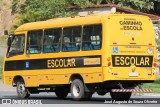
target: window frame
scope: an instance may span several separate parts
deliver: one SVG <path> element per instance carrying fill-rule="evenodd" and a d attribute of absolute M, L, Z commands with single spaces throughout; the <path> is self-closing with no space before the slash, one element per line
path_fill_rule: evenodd
<path fill-rule="evenodd" d="M 8 47 L 7 51 L 8 49 L 6 56 L 7 58 L 19 55 L 24 55 L 25 51 L 25 40 L 26 40 L 25 36 L 26 38 L 25 33 L 21 33 L 23 34 L 17 34 L 13 35 L 13 39 L 10 47 Z M 18 36 L 23 36 L 24 37 L 23 46 L 23 52 L 15 55 L 8 55 L 12 45 L 13 41 L 15 38 L 16 37 Z"/>
<path fill-rule="evenodd" d="M 43 30 L 43 34 L 42 47 L 42 53 L 46 54 L 51 53 L 57 53 L 61 52 L 61 47 L 62 47 L 61 44 L 62 46 L 62 42 L 63 28 L 62 27 L 59 27 L 55 28 L 51 28 L 45 29 Z M 48 30 L 55 30 L 56 29 L 60 29 L 61 30 L 60 41 L 59 43 L 54 43 L 51 45 L 55 44 L 59 44 L 60 45 L 59 50 L 60 48 L 60 51 L 57 52 L 53 51 L 55 52 L 44 52 L 44 45 L 45 31 Z"/>
<path fill-rule="evenodd" d="M 26 40 L 27 38 L 26 43 L 26 54 L 38 54 L 45 53 L 43 54 L 52 53 L 66 52 L 70 52 L 85 51 L 91 51 L 100 50 L 102 49 L 103 35 L 103 23 L 96 23 L 94 24 L 86 24 L 82 25 L 70 26 L 57 27 L 53 28 L 55 27 L 51 28 L 39 29 L 31 30 L 27 31 Z M 63 44 L 65 44 L 63 40 L 64 40 L 64 29 L 67 28 L 73 28 L 77 27 L 81 28 L 80 39 L 81 37 L 80 42 L 69 42 L 72 43 L 80 43 L 80 47 L 79 47 L 80 49 L 79 50 L 69 51 L 63 51 Z M 44 45 L 45 31 L 50 30 L 54 30 L 56 29 L 60 29 L 61 31 L 60 39 L 60 43 L 56 43 L 55 44 L 59 44 L 60 51 L 46 52 L 44 52 Z M 42 32 L 41 39 L 40 48 L 41 48 L 39 53 L 27 53 L 28 44 L 29 32 L 33 32 L 34 31 L 40 31 Z M 95 25 L 100 25 L 101 27 L 101 36 L 100 40 L 84 41 L 83 42 L 84 27 L 87 26 L 97 26 Z M 83 47 L 83 43 L 84 43 L 86 42 L 100 42 L 101 44 L 100 43 L 100 48 L 98 49 L 84 50 Z M 54 44 L 54 43 L 53 42 L 52 46 Z M 91 34 L 90 38 L 92 36 Z"/>
<path fill-rule="evenodd" d="M 81 25 L 78 25 L 74 26 L 67 26 L 63 27 L 62 32 L 61 46 L 61 52 L 77 52 L 83 50 L 81 49 L 82 45 L 82 35 L 83 31 L 82 33 L 83 29 L 83 26 Z M 67 28 L 76 28 L 77 27 L 81 28 L 80 39 L 81 37 L 80 42 L 69 42 L 72 43 L 80 43 L 80 49 L 79 50 L 71 51 L 63 51 L 63 44 L 66 44 L 62 42 L 65 42 L 63 41 L 64 37 L 64 29 Z"/>
<path fill-rule="evenodd" d="M 103 34 L 103 24 L 101 23 L 97 23 L 95 24 L 89 24 L 83 25 L 83 30 L 82 39 L 81 50 L 84 51 L 88 51 L 101 50 L 102 48 Z M 84 27 L 87 26 L 96 26 L 97 25 L 101 25 L 101 33 L 102 31 L 101 35 L 101 39 L 99 40 L 87 41 L 83 41 L 84 34 L 83 36 L 84 32 Z M 86 50 L 83 49 L 83 43 L 85 43 L 86 42 L 101 42 L 100 47 L 100 49 L 96 49 Z M 90 35 L 90 37 L 91 37 L 91 36 Z"/>
<path fill-rule="evenodd" d="M 42 53 L 43 45 L 42 47 L 43 43 L 42 41 L 43 41 L 44 34 L 44 30 L 42 29 L 37 29 L 35 30 L 28 30 L 27 33 L 26 48 L 26 54 L 30 54 L 28 55 L 33 54 L 41 54 Z M 35 31 L 41 31 L 42 35 L 41 34 L 42 38 L 41 36 L 40 48 L 41 48 L 39 53 L 29 53 L 31 52 L 27 53 L 28 45 L 29 36 L 29 32 L 34 32 Z M 29 45 L 30 47 L 30 44 Z"/>

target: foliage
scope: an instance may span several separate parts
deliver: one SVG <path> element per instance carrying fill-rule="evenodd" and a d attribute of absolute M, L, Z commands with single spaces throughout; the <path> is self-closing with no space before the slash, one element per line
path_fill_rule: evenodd
<path fill-rule="evenodd" d="M 147 88 L 152 89 L 153 92 L 151 93 L 160 93 L 160 79 L 158 79 L 153 83 L 144 83 L 142 87 L 143 88 Z"/>
<path fill-rule="evenodd" d="M 160 82 L 156 82 L 152 83 L 144 83 L 142 87 L 142 89 L 152 89 L 152 93 L 160 93 Z M 159 81 L 158 79 L 157 81 Z"/>
<path fill-rule="evenodd" d="M 122 6 L 134 9 L 139 10 L 144 12 L 148 12 L 150 10 L 154 8 L 154 4 L 153 1 L 149 0 L 106 0 L 107 2 L 116 4 Z"/>
<path fill-rule="evenodd" d="M 12 3 L 12 14 L 19 13 L 24 13 L 25 5 L 26 0 L 13 0 Z"/>
<path fill-rule="evenodd" d="M 69 2 L 68 3 L 72 5 L 72 4 L 80 8 L 84 8 L 90 6 L 91 4 L 89 0 L 72 0 Z"/>
<path fill-rule="evenodd" d="M 33 1 L 29 0 L 26 0 L 26 5 L 25 9 L 26 13 L 26 21 L 30 22 L 44 20 L 51 18 L 58 17 L 63 17 L 68 15 L 67 13 L 67 9 L 65 8 L 66 6 L 66 0 L 31 0 Z"/>
<path fill-rule="evenodd" d="M 148 11 L 152 9 L 153 9 L 153 1 L 147 0 L 13 0 L 12 3 L 12 13 L 18 13 L 15 18 L 14 23 L 10 31 L 12 32 L 19 26 L 24 23 L 28 22 L 32 22 L 46 20 L 50 18 L 59 17 L 63 17 L 72 16 L 76 14 L 70 10 L 69 7 L 71 6 L 75 6 L 79 8 L 85 8 L 89 6 L 103 4 L 109 3 L 113 3 L 118 5 L 130 8 L 136 9 L 147 12 Z"/>
<path fill-rule="evenodd" d="M 3 59 L 4 58 L 0 57 L 0 80 L 2 77 L 2 69 L 3 63 Z"/>
<path fill-rule="evenodd" d="M 71 0 L 67 3 L 72 4 L 80 8 L 83 8 L 94 5 L 97 5 L 101 4 L 103 0 Z"/>
<path fill-rule="evenodd" d="M 160 78 L 158 79 L 153 83 L 156 83 L 160 85 Z"/>
<path fill-rule="evenodd" d="M 13 0 L 12 3 L 12 13 L 16 12 L 18 5 L 19 0 Z"/>
<path fill-rule="evenodd" d="M 16 12 L 16 17 L 14 19 L 14 23 L 10 30 L 10 33 L 13 33 L 17 27 L 27 22 L 32 22 L 46 20 L 50 18 L 59 17 L 71 16 L 75 14 L 73 12 L 69 12 L 67 8 L 67 1 L 69 0 L 13 0 L 12 5 L 12 13 L 15 14 Z"/>
<path fill-rule="evenodd" d="M 13 0 L 12 5 L 12 11 L 14 12 L 18 11 L 20 13 L 25 15 L 25 19 L 24 17 L 25 22 L 30 22 L 42 20 L 45 20 L 49 18 L 60 17 L 69 16 L 73 15 L 73 12 L 70 12 L 68 8 L 70 6 L 76 6 L 80 8 L 83 8 L 94 5 L 98 5 L 102 3 L 113 3 L 122 6 L 131 8 L 136 9 L 147 12 L 148 11 L 152 9 L 153 9 L 153 2 L 149 0 Z"/>
<path fill-rule="evenodd" d="M 0 34 L 0 47 L 7 47 L 7 37 L 5 36 L 1 36 Z"/>
<path fill-rule="evenodd" d="M 16 29 L 21 25 L 25 23 L 25 15 L 23 14 L 17 14 L 13 21 L 13 24 L 10 30 L 9 31 L 10 34 L 13 34 Z"/>

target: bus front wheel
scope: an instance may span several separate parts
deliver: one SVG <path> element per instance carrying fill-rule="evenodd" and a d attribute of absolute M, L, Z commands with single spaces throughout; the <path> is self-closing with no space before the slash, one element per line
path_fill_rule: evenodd
<path fill-rule="evenodd" d="M 27 88 L 26 89 L 25 84 L 23 80 L 21 78 L 19 81 L 18 79 L 17 86 L 17 91 L 18 97 L 23 98 L 28 98 L 30 95 Z"/>

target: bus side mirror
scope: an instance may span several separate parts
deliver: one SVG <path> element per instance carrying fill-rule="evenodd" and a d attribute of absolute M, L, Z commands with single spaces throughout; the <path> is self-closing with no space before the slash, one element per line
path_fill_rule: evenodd
<path fill-rule="evenodd" d="M 9 35 L 8 30 L 4 30 L 4 35 Z"/>
<path fill-rule="evenodd" d="M 8 35 L 8 39 L 7 43 L 8 47 L 10 47 L 12 43 L 13 39 L 13 35 L 10 35 L 9 37 Z"/>

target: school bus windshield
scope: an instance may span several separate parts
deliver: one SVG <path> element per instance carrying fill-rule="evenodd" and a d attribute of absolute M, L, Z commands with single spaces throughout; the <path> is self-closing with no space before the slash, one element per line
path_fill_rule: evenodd
<path fill-rule="evenodd" d="M 14 34 L 12 43 L 10 47 L 8 47 L 8 52 L 7 57 L 15 56 L 16 55 L 23 54 L 24 50 L 24 35 L 15 35 Z"/>

